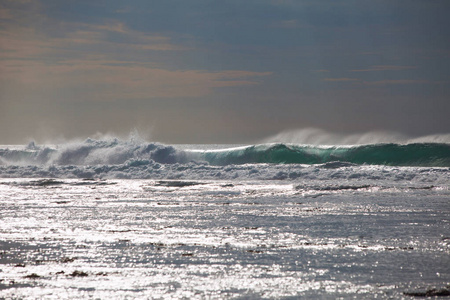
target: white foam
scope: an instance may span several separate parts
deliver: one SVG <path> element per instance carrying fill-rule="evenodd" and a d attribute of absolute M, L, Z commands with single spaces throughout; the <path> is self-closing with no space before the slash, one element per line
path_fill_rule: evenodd
<path fill-rule="evenodd" d="M 249 164 L 216 166 L 200 160 L 202 153 L 238 150 L 244 150 L 251 146 L 213 147 L 209 150 L 207 146 L 198 147 L 194 145 L 181 147 L 170 146 L 157 143 L 149 143 L 132 135 L 128 140 L 120 140 L 116 138 L 104 138 L 99 140 L 89 139 L 82 141 L 73 141 L 58 145 L 37 145 L 33 142 L 25 146 L 0 146 L 0 178 L 17 178 L 21 177 L 36 178 L 46 177 L 55 178 L 137 178 L 171 179 L 250 180 L 353 180 L 357 180 L 364 184 L 369 183 L 374 180 L 388 183 L 392 182 L 441 184 L 450 182 L 450 168 L 413 167 L 359 166 L 341 162 L 331 162 L 321 165 L 279 164 Z M 290 131 L 287 135 L 280 134 L 277 138 L 286 139 L 300 137 L 302 143 L 323 143 L 331 135 L 313 135 L 322 132 L 317 130 Z M 426 140 L 446 140 L 450 135 L 435 135 L 422 138 Z M 357 143 L 356 138 L 352 142 Z"/>

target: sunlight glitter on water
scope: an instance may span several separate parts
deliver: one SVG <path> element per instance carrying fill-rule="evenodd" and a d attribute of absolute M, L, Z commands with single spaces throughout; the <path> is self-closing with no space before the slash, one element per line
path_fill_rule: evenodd
<path fill-rule="evenodd" d="M 148 180 L 85 181 L 81 180 L 42 181 L 24 180 L 3 180 L 0 185 L 2 220 L 0 229 L 1 249 L 0 295 L 7 298 L 17 294 L 22 298 L 130 298 L 149 297 L 165 299 L 190 298 L 232 298 L 242 296 L 257 298 L 297 297 L 328 298 L 376 295 L 380 298 L 401 297 L 404 290 L 427 282 L 444 284 L 449 275 L 445 267 L 450 246 L 442 238 L 449 229 L 445 207 L 448 189 L 429 188 L 416 191 L 412 196 L 400 189 L 381 193 L 357 184 L 340 186 L 311 183 L 304 185 L 280 182 L 160 181 Z M 419 194 L 428 201 L 418 202 L 415 197 Z"/>

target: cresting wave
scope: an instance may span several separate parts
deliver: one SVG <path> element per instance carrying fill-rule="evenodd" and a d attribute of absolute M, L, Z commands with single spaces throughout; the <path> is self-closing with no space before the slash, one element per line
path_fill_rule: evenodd
<path fill-rule="evenodd" d="M 319 146 L 303 145 L 281 144 L 267 144 L 250 146 L 241 148 L 220 150 L 220 151 L 202 151 L 200 157 L 212 164 L 219 165 L 255 163 L 288 164 L 320 164 L 334 162 L 344 162 L 356 164 L 399 166 L 450 167 L 450 144 L 438 143 L 416 143 L 403 145 L 390 143 L 392 144 L 382 144 L 347 146 Z"/>
<path fill-rule="evenodd" d="M 204 163 L 217 166 L 252 164 L 321 164 L 334 162 L 349 163 L 359 165 L 412 166 L 433 167 L 450 167 L 450 143 L 377 144 L 346 146 L 323 146 L 284 144 L 283 143 L 254 145 L 216 150 L 182 150 L 173 146 L 137 141 L 122 141 L 117 139 L 99 140 L 88 139 L 83 142 L 49 147 L 44 146 L 38 147 L 32 142 L 26 147 L 14 149 L 6 148 L 0 150 L 0 165 L 52 165 L 61 166 L 74 165 L 78 166 L 95 165 L 115 165 L 139 161 L 144 164 L 146 160 L 162 164 L 183 164 L 191 162 Z"/>
<path fill-rule="evenodd" d="M 37 146 L 32 142 L 24 148 L 20 149 L 0 149 L 0 158 L 3 164 L 12 165 L 74 165 L 78 166 L 89 165 L 115 165 L 122 164 L 130 160 L 150 160 L 164 164 L 182 163 L 187 161 L 186 154 L 172 147 L 156 143 L 148 143 L 133 140 L 129 141 L 123 141 L 116 138 L 103 140 L 88 139 L 84 141 L 53 146 Z"/>
<path fill-rule="evenodd" d="M 420 185 L 438 185 L 448 183 L 450 174 L 450 144 L 419 143 L 402 145 L 398 144 L 382 144 L 351 146 L 313 146 L 286 144 L 265 144 L 214 150 L 212 146 L 173 146 L 134 140 L 105 139 L 101 140 L 89 139 L 81 142 L 75 142 L 53 146 L 38 146 L 31 142 L 28 146 L 0 147 L 0 178 L 73 178 L 96 179 L 168 179 L 201 180 L 341 180 L 355 180 L 366 185 L 373 180 L 382 181 L 384 186 L 392 182 L 409 184 L 415 182 Z"/>

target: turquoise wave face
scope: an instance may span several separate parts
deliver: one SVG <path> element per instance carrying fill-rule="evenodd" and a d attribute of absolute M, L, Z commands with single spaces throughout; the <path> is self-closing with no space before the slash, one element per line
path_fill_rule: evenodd
<path fill-rule="evenodd" d="M 55 149 L 46 147 L 35 147 L 31 149 L 20 149 L 16 150 L 0 149 L 0 164 L 13 165 L 110 165 L 123 164 L 129 161 L 152 161 L 164 164 L 187 163 L 191 161 L 206 161 L 213 165 L 232 165 L 254 163 L 283 164 L 320 164 L 336 162 L 364 165 L 412 166 L 435 167 L 450 167 L 450 143 L 377 144 L 346 146 L 324 146 L 281 144 L 265 144 L 229 149 L 200 151 L 179 149 L 175 147 L 154 143 L 135 143 L 116 141 L 102 141 L 88 140 L 79 144 L 69 145 Z"/>
<path fill-rule="evenodd" d="M 316 146 L 307 146 L 283 144 L 256 145 L 247 147 L 217 151 L 206 151 L 202 153 L 201 158 L 212 164 L 219 165 L 255 163 L 288 164 L 320 164 L 337 161 L 358 164 L 401 166 L 419 166 L 450 167 L 450 144 L 432 143 L 416 143 L 407 145 L 397 144 L 384 144 L 362 145 L 345 147 L 339 146 L 326 147 Z"/>

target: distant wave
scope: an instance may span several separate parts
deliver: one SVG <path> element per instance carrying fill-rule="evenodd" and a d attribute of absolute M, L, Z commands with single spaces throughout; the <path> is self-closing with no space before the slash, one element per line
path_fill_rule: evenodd
<path fill-rule="evenodd" d="M 202 159 L 207 161 L 211 164 L 218 165 L 256 163 L 285 164 L 320 164 L 334 162 L 344 162 L 361 165 L 361 164 L 376 165 L 401 166 L 419 166 L 450 167 L 450 144 L 438 143 L 430 143 L 396 144 L 391 143 L 389 144 L 355 145 L 356 146 L 320 146 L 304 145 L 282 144 L 268 144 L 256 145 L 231 149 L 208 151 L 204 151 L 198 156 Z"/>
<path fill-rule="evenodd" d="M 348 163 L 361 165 L 413 166 L 436 167 L 450 167 L 450 143 L 373 144 L 346 146 L 322 146 L 287 144 L 282 143 L 253 145 L 242 147 L 214 150 L 181 150 L 175 146 L 139 141 L 124 141 L 117 139 L 96 140 L 88 139 L 82 142 L 59 145 L 54 147 L 42 146 L 37 146 L 33 143 L 23 147 L 15 149 L 6 148 L 0 149 L 0 164 L 7 165 L 56 165 L 60 166 L 69 165 L 114 165 L 123 164 L 130 161 L 151 161 L 162 164 L 187 163 L 191 161 L 204 162 L 218 166 L 248 164 L 321 164 L 335 162 Z"/>

